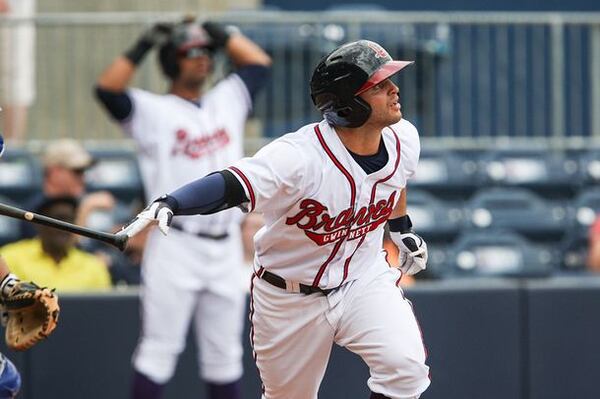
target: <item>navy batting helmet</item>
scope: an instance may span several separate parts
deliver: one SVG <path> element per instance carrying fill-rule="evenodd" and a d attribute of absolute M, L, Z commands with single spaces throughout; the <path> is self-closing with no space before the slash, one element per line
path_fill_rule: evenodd
<path fill-rule="evenodd" d="M 368 103 L 361 99 L 358 95 L 393 75 L 414 62 L 412 61 L 394 61 L 384 48 L 374 42 L 365 40 L 361 40 L 343 45 L 324 57 L 315 68 L 310 84 L 311 95 L 313 102 L 322 113 L 325 119 L 332 125 L 355 128 L 363 125 L 368 119 L 371 113 L 371 108 Z"/>
<path fill-rule="evenodd" d="M 187 20 L 176 25 L 173 29 L 167 42 L 163 44 L 158 53 L 159 63 L 164 74 L 171 79 L 176 79 L 179 74 L 178 57 L 186 54 L 191 51 L 198 51 L 196 52 L 207 51 L 211 56 L 216 50 L 212 44 L 211 39 L 207 32 L 195 21 Z"/>

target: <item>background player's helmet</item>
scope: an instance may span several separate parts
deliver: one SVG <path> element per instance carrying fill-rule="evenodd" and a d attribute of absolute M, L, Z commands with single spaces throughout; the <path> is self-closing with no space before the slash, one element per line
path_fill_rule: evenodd
<path fill-rule="evenodd" d="M 173 29 L 167 42 L 160 48 L 158 56 L 160 65 L 163 73 L 169 78 L 173 80 L 177 78 L 179 74 L 178 57 L 180 54 L 192 49 L 203 49 L 208 51 L 212 55 L 216 49 L 212 46 L 210 37 L 206 31 L 195 21 L 187 20 L 176 25 Z"/>
<path fill-rule="evenodd" d="M 313 102 L 330 124 L 345 127 L 359 127 L 367 121 L 371 113 L 371 108 L 368 103 L 361 99 L 358 95 L 393 75 L 414 62 L 412 61 L 394 61 L 384 48 L 374 42 L 365 40 L 361 40 L 343 45 L 324 57 L 315 68 L 310 84 L 311 95 Z"/>

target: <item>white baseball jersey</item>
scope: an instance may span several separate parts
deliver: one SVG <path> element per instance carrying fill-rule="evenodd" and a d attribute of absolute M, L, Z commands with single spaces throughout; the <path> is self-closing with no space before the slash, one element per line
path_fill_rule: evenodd
<path fill-rule="evenodd" d="M 123 122 L 123 128 L 136 142 L 139 148 L 139 160 L 142 177 L 148 200 L 155 199 L 211 172 L 223 169 L 243 156 L 243 135 L 245 122 L 252 103 L 246 86 L 235 72 L 217 84 L 202 96 L 200 106 L 192 102 L 171 94 L 159 95 L 139 89 L 130 89 L 128 93 L 133 103 L 133 109 L 130 118 Z M 241 219 L 242 215 L 236 208 L 208 216 L 194 216 L 176 217 L 175 221 L 190 233 L 204 233 L 217 235 L 225 233 Z"/>
<path fill-rule="evenodd" d="M 304 126 L 296 132 L 285 135 L 260 150 L 254 157 L 242 159 L 229 168 L 243 185 L 248 199 L 248 211 L 264 212 L 265 226 L 255 235 L 256 265 L 279 275 L 287 280 L 325 288 L 333 288 L 358 278 L 381 251 L 383 225 L 392 212 L 408 179 L 415 173 L 420 151 L 418 132 L 410 122 L 402 120 L 382 131 L 383 141 L 388 153 L 388 162 L 381 170 L 368 174 L 356 163 L 328 122 Z"/>

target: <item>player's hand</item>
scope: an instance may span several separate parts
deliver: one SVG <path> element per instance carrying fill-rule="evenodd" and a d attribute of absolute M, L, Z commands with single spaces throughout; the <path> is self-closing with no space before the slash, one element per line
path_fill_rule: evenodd
<path fill-rule="evenodd" d="M 407 232 L 403 233 L 397 232 L 392 232 L 390 236 L 399 249 L 399 254 L 400 270 L 407 275 L 413 275 L 423 270 L 425 270 L 428 257 L 427 246 L 423 238 L 413 232 Z"/>
<path fill-rule="evenodd" d="M 174 25 L 171 23 L 157 23 L 145 31 L 140 38 L 140 42 L 141 41 L 152 47 L 156 46 L 160 46 L 167 42 L 173 30 Z"/>
<path fill-rule="evenodd" d="M 214 47 L 216 49 L 224 48 L 229 40 L 231 33 L 226 27 L 218 23 L 210 21 L 207 21 L 202 24 L 202 28 L 207 32 L 211 40 L 211 47 Z"/>
<path fill-rule="evenodd" d="M 0 300 L 7 298 L 14 294 L 15 288 L 20 281 L 14 274 L 11 273 L 6 275 L 0 283 Z"/>
<path fill-rule="evenodd" d="M 158 223 L 159 230 L 165 235 L 167 235 L 174 214 L 172 210 L 165 201 L 160 200 L 165 197 L 162 197 L 152 203 L 141 212 L 119 232 L 117 234 L 122 235 L 126 235 L 129 237 L 133 237 L 145 228 L 152 223 Z"/>

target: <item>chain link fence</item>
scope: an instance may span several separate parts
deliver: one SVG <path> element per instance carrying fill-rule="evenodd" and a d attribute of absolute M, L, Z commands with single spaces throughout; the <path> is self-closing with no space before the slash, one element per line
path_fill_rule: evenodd
<path fill-rule="evenodd" d="M 378 41 L 396 58 L 416 60 L 416 64 L 398 76 L 404 114 L 418 126 L 423 137 L 441 145 L 461 147 L 493 144 L 499 141 L 538 141 L 559 146 L 574 145 L 585 146 L 600 138 L 600 14 L 505 13 L 326 12 L 317 13 L 247 11 L 236 13 L 204 15 L 224 22 L 234 24 L 268 51 L 273 58 L 272 81 L 259 97 L 249 127 L 249 137 L 260 141 L 277 136 L 319 118 L 309 98 L 308 83 L 313 68 L 321 57 L 341 43 L 362 38 Z M 104 143 L 123 139 L 119 129 L 110 122 L 93 97 L 94 82 L 99 73 L 131 44 L 145 27 L 159 20 L 179 20 L 181 13 L 159 12 L 83 12 L 79 13 L 41 13 L 32 18 L 0 17 L 0 28 L 9 29 L 28 23 L 35 23 L 35 85 L 37 94 L 29 116 L 28 139 L 41 141 L 63 136 Z M 151 54 L 136 75 L 134 85 L 163 93 L 168 85 L 157 69 L 156 54 Z M 222 58 L 218 64 L 221 72 L 229 70 Z M 0 57 L 11 57 L 4 50 Z"/>

